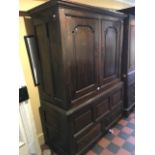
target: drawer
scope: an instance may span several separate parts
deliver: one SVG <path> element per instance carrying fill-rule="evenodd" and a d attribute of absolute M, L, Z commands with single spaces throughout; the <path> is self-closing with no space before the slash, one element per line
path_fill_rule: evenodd
<path fill-rule="evenodd" d="M 76 138 L 75 139 L 75 143 L 77 152 L 81 152 L 82 151 L 94 142 L 100 137 L 102 133 L 101 132 L 101 126 L 102 125 L 98 124 L 94 127 L 90 128 L 81 134 Z"/>
<path fill-rule="evenodd" d="M 96 120 L 100 120 L 102 118 L 110 112 L 110 97 L 105 97 L 107 98 L 100 99 L 96 105 L 95 106 L 95 116 Z"/>
<path fill-rule="evenodd" d="M 91 107 L 87 108 L 83 109 L 85 110 L 82 109 L 81 111 L 75 113 L 75 115 L 73 117 L 73 123 L 74 133 L 78 132 L 89 125 L 93 124 L 93 111 Z"/>
<path fill-rule="evenodd" d="M 102 125 L 102 131 L 104 132 L 109 129 L 109 125 L 111 124 L 113 120 L 112 115 L 112 113 L 110 113 L 104 117 L 101 121 Z"/>
<path fill-rule="evenodd" d="M 123 105 L 121 103 L 119 106 L 115 108 L 112 112 L 112 119 L 114 120 L 118 118 L 122 113 L 122 111 Z"/>
<path fill-rule="evenodd" d="M 118 105 L 119 107 L 120 102 L 122 102 L 123 96 L 123 89 L 120 89 L 116 91 L 111 95 L 111 109 L 115 109 Z"/>
<path fill-rule="evenodd" d="M 112 127 L 118 118 L 122 113 L 122 106 L 120 103 L 119 106 L 114 109 L 107 115 L 103 118 L 102 119 L 101 121 L 102 125 L 102 131 L 103 133 L 107 131 L 108 129 Z"/>

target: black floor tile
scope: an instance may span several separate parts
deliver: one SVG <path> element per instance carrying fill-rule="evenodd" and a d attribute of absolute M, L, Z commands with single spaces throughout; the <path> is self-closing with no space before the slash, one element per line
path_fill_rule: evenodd
<path fill-rule="evenodd" d="M 128 140 L 126 139 L 130 136 L 129 135 L 121 131 L 118 135 L 120 137 L 124 139 L 124 140 Z"/>
<path fill-rule="evenodd" d="M 109 144 L 107 148 L 109 149 L 107 150 L 109 150 L 113 153 L 117 153 L 120 148 L 116 145 L 112 143 L 110 144 Z"/>
<path fill-rule="evenodd" d="M 112 140 L 115 136 L 113 134 L 109 133 L 106 135 L 105 134 L 105 138 L 109 140 Z"/>
<path fill-rule="evenodd" d="M 127 125 L 129 128 L 134 129 L 135 127 L 136 126 L 132 123 L 130 121 Z"/>
<path fill-rule="evenodd" d="M 92 149 L 92 151 L 96 153 L 97 154 L 99 154 L 103 151 L 104 147 L 103 149 L 100 145 L 96 144 Z"/>
<path fill-rule="evenodd" d="M 124 127 L 120 124 L 118 124 L 114 127 L 120 130 Z"/>
<path fill-rule="evenodd" d="M 125 142 L 123 146 L 123 148 L 129 151 L 129 152 L 133 152 L 135 150 L 135 146 L 132 144 L 128 142 Z"/>

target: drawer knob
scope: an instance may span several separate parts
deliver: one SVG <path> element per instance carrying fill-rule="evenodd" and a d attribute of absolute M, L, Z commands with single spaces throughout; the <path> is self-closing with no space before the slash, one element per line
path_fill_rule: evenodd
<path fill-rule="evenodd" d="M 100 87 L 97 87 L 98 92 L 100 89 Z"/>

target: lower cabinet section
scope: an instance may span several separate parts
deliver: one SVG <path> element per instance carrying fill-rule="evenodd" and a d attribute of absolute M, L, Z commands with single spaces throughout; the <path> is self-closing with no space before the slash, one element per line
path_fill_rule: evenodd
<path fill-rule="evenodd" d="M 93 108 L 90 106 L 85 106 L 87 107 L 83 109 L 78 111 L 79 112 L 75 112 L 72 116 L 72 120 L 74 133 L 76 133 L 82 129 L 87 128 L 85 127 L 89 126 L 93 124 Z"/>
<path fill-rule="evenodd" d="M 127 116 L 129 113 L 133 108 L 135 104 L 135 72 L 130 72 L 132 73 L 128 74 L 127 80 L 125 81 L 124 88 L 124 111 Z"/>
<path fill-rule="evenodd" d="M 108 97 L 101 99 L 95 106 L 95 115 L 96 121 L 101 119 L 109 113 L 110 113 L 110 97 Z"/>
<path fill-rule="evenodd" d="M 79 154 L 86 150 L 90 145 L 91 147 L 91 143 L 92 144 L 102 135 L 101 128 L 101 124 L 97 124 L 92 127 L 88 129 L 79 135 L 75 138 L 76 152 L 80 153 Z"/>
<path fill-rule="evenodd" d="M 71 109 L 67 111 L 57 107 L 47 102 L 42 101 L 42 105 L 40 109 L 42 121 L 46 142 L 46 143 L 60 155 L 81 155 L 85 153 L 99 138 L 118 120 L 121 116 L 123 109 L 123 84 L 120 82 L 119 84 L 95 95 L 85 103 L 85 102 L 81 105 L 75 108 Z"/>
<path fill-rule="evenodd" d="M 119 118 L 123 109 L 122 104 L 118 105 L 112 112 L 112 120 L 115 120 Z"/>
<path fill-rule="evenodd" d="M 134 105 L 135 101 L 135 83 L 133 83 L 129 85 L 128 88 L 128 101 L 129 107 Z"/>

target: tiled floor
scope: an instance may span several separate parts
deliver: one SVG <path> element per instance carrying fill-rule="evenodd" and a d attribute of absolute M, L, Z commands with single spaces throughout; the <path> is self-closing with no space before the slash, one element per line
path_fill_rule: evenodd
<path fill-rule="evenodd" d="M 95 146 L 87 153 L 84 155 L 134 155 L 135 147 L 135 114 L 133 113 L 131 113 L 128 118 L 124 118 L 119 121 L 118 124 L 111 129 L 111 133 L 109 133 L 103 137 L 103 138 L 99 140 Z"/>
<path fill-rule="evenodd" d="M 135 147 L 135 116 L 134 112 L 130 114 L 129 117 L 121 119 L 118 123 L 118 124 L 114 126 L 111 130 L 111 133 L 109 133 L 99 140 L 95 146 L 89 151 L 84 155 L 134 155 Z M 52 155 L 58 155 L 54 153 L 53 153 Z M 46 155 L 44 151 L 43 155 Z M 46 146 L 45 148 L 47 149 Z"/>

